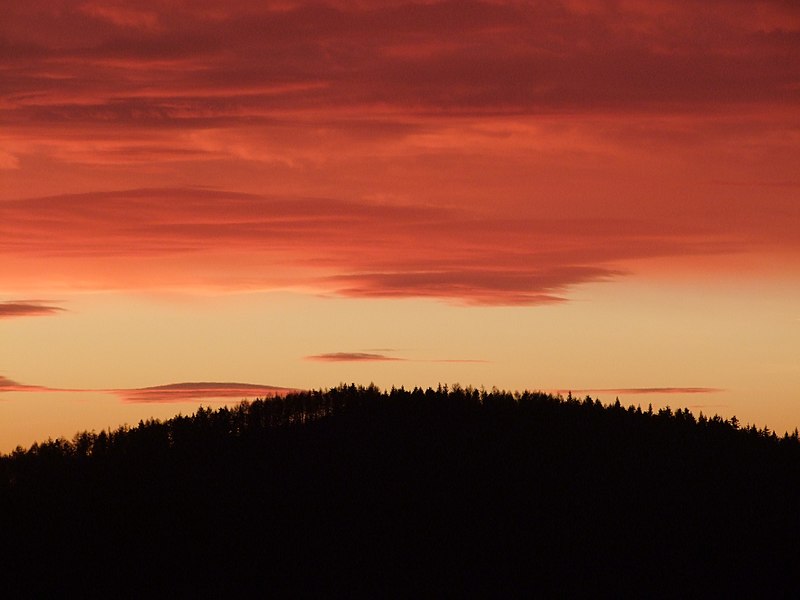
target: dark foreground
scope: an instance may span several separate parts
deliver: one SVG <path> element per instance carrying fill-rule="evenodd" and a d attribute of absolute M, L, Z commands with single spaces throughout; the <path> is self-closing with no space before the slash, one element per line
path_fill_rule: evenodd
<path fill-rule="evenodd" d="M 423 593 L 449 597 L 614 596 L 633 594 L 640 597 L 793 597 L 799 588 L 797 543 L 800 530 L 800 444 L 795 436 L 779 437 L 718 418 L 699 420 L 685 411 L 656 413 L 534 394 L 482 393 L 458 389 L 381 392 L 352 386 L 251 403 L 121 430 L 42 444 L 0 459 L 3 597 L 39 597 L 53 590 L 65 596 L 227 596 L 412 597 Z"/>

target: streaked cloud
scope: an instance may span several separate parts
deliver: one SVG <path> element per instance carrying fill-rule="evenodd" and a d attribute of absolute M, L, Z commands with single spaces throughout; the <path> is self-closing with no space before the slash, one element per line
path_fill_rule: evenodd
<path fill-rule="evenodd" d="M 54 391 L 61 391 L 45 387 L 22 384 L 0 375 L 0 393 L 7 392 L 31 392 Z"/>
<path fill-rule="evenodd" d="M 205 400 L 243 399 L 264 398 L 284 395 L 299 390 L 292 388 L 257 384 L 221 382 L 184 382 L 143 388 L 121 389 L 70 389 L 22 384 L 0 375 L 0 393 L 9 392 L 95 394 L 113 394 L 125 402 L 142 403 L 171 402 L 191 402 Z"/>
<path fill-rule="evenodd" d="M 6 152 L 0 151 L 0 170 L 4 169 L 6 170 L 19 169 L 19 160 L 17 157 L 10 154 Z"/>
<path fill-rule="evenodd" d="M 406 359 L 396 357 L 392 357 L 384 354 L 360 352 L 336 352 L 306 356 L 305 360 L 325 362 L 370 362 L 393 361 L 405 361 Z"/>
<path fill-rule="evenodd" d="M 426 362 L 436 363 L 451 364 L 488 364 L 492 362 L 492 361 L 480 359 L 433 359 Z"/>
<path fill-rule="evenodd" d="M 265 385 L 241 383 L 195 382 L 186 382 L 145 388 L 113 390 L 123 401 L 139 403 L 170 402 L 184 402 L 217 399 L 248 399 L 281 396 L 298 390 L 297 389 Z"/>
<path fill-rule="evenodd" d="M 0 302 L 0 319 L 7 318 L 33 316 L 43 316 L 57 314 L 65 310 L 62 308 L 43 301 L 29 300 L 20 300 L 18 301 L 4 301 Z"/>
<path fill-rule="evenodd" d="M 0 202 L 0 258 L 0 276 L 7 285 L 34 290 L 44 280 L 50 289 L 159 289 L 236 290 L 295 289 L 348 297 L 387 298 L 422 297 L 476 305 L 531 305 L 564 302 L 575 285 L 615 280 L 629 272 L 619 265 L 648 258 L 698 256 L 740 252 L 754 244 L 752 232 L 744 233 L 745 212 L 737 223 L 735 206 L 728 206 L 728 217 L 720 223 L 613 217 L 598 215 L 559 217 L 521 213 L 516 220 L 489 212 L 482 206 L 435 206 L 292 196 L 274 196 L 192 188 L 176 188 L 76 194 Z M 771 219 L 759 236 L 790 239 L 787 228 L 790 220 Z M 788 211 L 800 210 L 796 202 Z"/>
<path fill-rule="evenodd" d="M 721 388 L 707 387 L 641 387 L 639 388 L 619 388 L 575 389 L 569 390 L 567 389 L 553 390 L 554 393 L 565 394 L 569 392 L 574 394 L 593 393 L 600 393 L 626 395 L 668 394 L 704 394 L 725 392 L 726 390 Z"/>
<path fill-rule="evenodd" d="M 0 30 L 6 50 L 10 111 L 25 122 L 101 117 L 111 122 L 174 123 L 190 120 L 207 124 L 265 117 L 264 111 L 291 111 L 324 108 L 380 107 L 427 112 L 483 112 L 526 113 L 559 110 L 625 111 L 671 107 L 690 111 L 758 102 L 787 105 L 797 99 L 799 9 L 792 3 L 775 0 L 759 3 L 758 10 L 719 9 L 719 3 L 660 2 L 655 10 L 644 0 L 584 9 L 574 2 L 497 2 L 491 1 L 290 3 L 283 6 L 246 0 L 230 7 L 217 2 L 173 3 L 96 1 L 88 2 L 25 2 L 7 11 Z M 262 94 L 264 83 L 290 84 L 324 82 L 311 93 Z M 173 93 L 175 89 L 196 90 L 193 97 Z"/>
<path fill-rule="evenodd" d="M 89 16 L 96 19 L 108 22 L 120 28 L 131 28 L 145 30 L 154 31 L 159 29 L 159 18 L 156 12 L 147 10 L 127 8 L 121 5 L 98 1 L 82 3 L 79 7 L 80 11 Z"/>
<path fill-rule="evenodd" d="M 390 356 L 386 352 L 395 352 L 395 350 L 387 349 L 382 351 L 378 350 L 374 350 L 369 352 L 337 352 L 314 355 L 303 357 L 307 360 L 322 362 L 377 362 L 386 361 L 409 362 L 440 363 L 445 364 L 485 364 L 491 361 L 476 359 L 412 359 L 404 357 Z"/>
<path fill-rule="evenodd" d="M 10 289 L 35 290 L 37 285 L 86 289 L 290 289 L 356 298 L 431 298 L 470 305 L 537 305 L 564 302 L 583 284 L 616 280 L 653 257 L 687 257 L 769 251 L 798 255 L 796 180 L 800 134 L 800 8 L 785 1 L 710 3 L 629 1 L 624 3 L 467 1 L 293 2 L 189 2 L 32 0 L 10 4 L 0 22 L 0 52 L 4 56 L 0 111 L 0 166 L 6 179 L 0 194 L 0 278 Z M 127 190 L 133 180 L 146 189 Z"/>
<path fill-rule="evenodd" d="M 726 403 L 720 403 L 718 404 L 688 404 L 687 407 L 688 408 L 701 411 L 704 409 L 709 409 L 724 408 L 730 405 Z"/>

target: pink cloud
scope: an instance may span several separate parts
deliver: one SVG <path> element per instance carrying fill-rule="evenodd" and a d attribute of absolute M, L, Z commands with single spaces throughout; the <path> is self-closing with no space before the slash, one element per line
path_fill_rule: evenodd
<path fill-rule="evenodd" d="M 32 316 L 43 316 L 57 314 L 65 309 L 40 301 L 32 300 L 21 300 L 19 301 L 8 301 L 0 302 L 0 319 L 5 318 Z"/>
<path fill-rule="evenodd" d="M 9 10 L 0 28 L 0 38 L 8 47 L 11 95 L 23 110 L 18 116 L 43 120 L 47 114 L 27 111 L 26 100 L 41 95 L 57 95 L 51 76 L 59 76 L 65 92 L 73 91 L 95 100 L 98 111 L 112 99 L 170 84 L 186 89 L 248 90 L 266 82 L 293 83 L 324 80 L 329 84 L 315 93 L 249 102 L 247 94 L 232 93 L 216 111 L 267 105 L 276 109 L 386 105 L 419 111 L 536 112 L 546 110 L 624 110 L 670 106 L 695 111 L 703 107 L 754 103 L 786 104 L 796 101 L 797 61 L 800 10 L 789 2 L 761 2 L 757 18 L 739 6 L 677 2 L 654 12 L 645 1 L 580 10 L 568 2 L 521 3 L 468 1 L 315 4 L 300 1 L 279 9 L 257 2 L 239 2 L 230 8 L 218 2 L 161 4 L 149 2 L 25 3 Z M 169 124 L 176 120 L 169 94 L 137 104 L 138 111 L 110 114 L 114 121 L 128 122 L 148 112 Z M 66 103 L 61 108 L 63 117 L 91 120 L 91 113 L 73 111 L 77 106 Z M 203 94 L 185 107 L 204 107 Z"/>
<path fill-rule="evenodd" d="M 7 392 L 31 392 L 54 391 L 60 391 L 51 388 L 21 384 L 0 375 L 0 393 Z"/>
<path fill-rule="evenodd" d="M 201 400 L 224 399 L 236 398 L 240 399 L 282 396 L 295 391 L 296 389 L 265 385 L 238 383 L 199 382 L 188 382 L 143 388 L 112 390 L 125 402 L 147 403 L 164 402 L 189 402 Z"/>
<path fill-rule="evenodd" d="M 591 389 L 553 390 L 553 393 L 564 394 L 570 392 L 574 394 L 593 393 L 601 393 L 625 395 L 667 394 L 699 394 L 718 393 L 727 391 L 721 388 L 705 387 L 644 387 L 642 388 L 611 388 Z"/>
<path fill-rule="evenodd" d="M 456 364 L 489 364 L 491 361 L 480 359 L 434 359 L 427 362 L 437 363 Z"/>
<path fill-rule="evenodd" d="M 0 392 L 75 393 L 85 394 L 90 393 L 114 394 L 126 402 L 192 402 L 201 400 L 263 398 L 283 395 L 299 390 L 284 387 L 245 383 L 191 382 L 178 383 L 144 388 L 103 390 L 99 389 L 66 389 L 22 384 L 0 375 Z"/>
<path fill-rule="evenodd" d="M 148 30 L 157 30 L 159 27 L 158 15 L 151 11 L 126 8 L 123 6 L 110 4 L 106 2 L 95 1 L 97 2 L 88 2 L 80 6 L 79 10 L 92 17 L 109 22 L 119 27 L 126 28 L 132 28 Z"/>
<path fill-rule="evenodd" d="M 382 351 L 376 350 L 368 352 L 338 352 L 307 356 L 306 355 L 305 360 L 324 362 L 376 362 L 387 361 L 440 363 L 459 364 L 480 364 L 487 363 L 490 361 L 473 359 L 410 359 L 403 357 L 395 357 L 385 354 L 385 352 L 395 352 L 395 350 L 388 349 Z"/>
<path fill-rule="evenodd" d="M 325 362 L 369 362 L 392 361 L 403 361 L 407 359 L 388 356 L 384 354 L 357 352 L 336 352 L 324 354 L 306 356 L 305 360 Z"/>
<path fill-rule="evenodd" d="M 571 2 L 493 2 L 283 3 L 238 2 L 229 7 L 219 2 L 24 2 L 8 8 L 0 25 L 0 51 L 4 57 L 4 86 L 0 96 L 4 149 L 14 157 L 43 152 L 63 162 L 99 165 L 135 165 L 230 158 L 296 160 L 309 157 L 288 157 L 308 140 L 317 147 L 338 132 L 332 146 L 342 153 L 366 137 L 406 143 L 410 132 L 436 129 L 466 118 L 480 121 L 497 115 L 540 119 L 544 116 L 617 115 L 627 124 L 678 115 L 697 121 L 676 131 L 701 132 L 710 115 L 729 115 L 731 126 L 765 127 L 764 118 L 772 114 L 784 132 L 800 100 L 798 49 L 800 9 L 778 0 L 759 3 L 757 19 L 741 6 L 677 2 L 653 11 L 648 2 L 630 2 L 588 10 Z"/>
<path fill-rule="evenodd" d="M 459 269 L 434 269 L 422 272 L 410 271 L 383 273 L 368 273 L 332 277 L 338 294 L 351 297 L 402 297 L 407 296 L 451 299 L 477 305 L 507 304 L 512 305 L 537 305 L 563 302 L 566 298 L 550 292 L 563 292 L 570 286 L 586 282 L 609 280 L 624 273 L 609 268 L 595 267 L 582 268 L 566 265 L 549 269 L 545 272 L 525 268 L 508 269 L 499 260 L 497 265 L 483 270 L 478 270 L 466 265 Z"/>
<path fill-rule="evenodd" d="M 772 250 L 797 256 L 800 209 L 793 183 L 799 157 L 800 7 L 784 1 L 707 3 L 630 1 L 624 3 L 467 1 L 282 3 L 197 1 L 32 0 L 8 5 L 0 22 L 0 53 L 4 58 L 0 110 L 0 167 L 6 166 L 0 200 L 0 280 L 11 289 L 163 289 L 292 289 L 347 297 L 430 298 L 471 305 L 532 305 L 564 302 L 578 285 L 618 280 L 650 258 L 708 256 Z M 224 184 L 229 192 L 189 186 Z M 66 195 L 101 185 L 106 191 Z M 134 181 L 148 189 L 125 190 Z"/>
<path fill-rule="evenodd" d="M 726 218 L 697 225 L 697 221 L 648 220 L 598 216 L 555 218 L 521 214 L 514 220 L 488 213 L 481 207 L 440 207 L 290 196 L 274 196 L 187 188 L 179 189 L 149 189 L 44 197 L 0 202 L 0 258 L 0 276 L 6 284 L 35 289 L 38 281 L 65 282 L 65 287 L 100 289 L 159 289 L 175 287 L 206 289 L 303 289 L 349 297 L 424 297 L 478 305 L 531 305 L 565 301 L 571 288 L 584 283 L 611 281 L 627 274 L 620 262 L 657 257 L 695 256 L 742 251 L 757 242 L 743 231 L 746 213 L 737 216 L 735 205 L 729 205 Z M 785 219 L 769 219 L 763 234 L 779 237 Z"/>

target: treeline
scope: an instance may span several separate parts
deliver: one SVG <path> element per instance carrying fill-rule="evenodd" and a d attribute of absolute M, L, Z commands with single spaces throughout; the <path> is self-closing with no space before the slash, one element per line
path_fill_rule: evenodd
<path fill-rule="evenodd" d="M 71 440 L 50 440 L 0 457 L 0 525 L 7 555 L 0 565 L 17 575 L 35 567 L 36 578 L 9 578 L 24 596 L 52 590 L 82 593 L 89 581 L 101 591 L 132 596 L 169 590 L 210 596 L 250 591 L 351 597 L 419 594 L 509 596 L 533 594 L 624 593 L 652 596 L 792 592 L 800 527 L 800 443 L 797 433 L 780 435 L 717 416 L 692 415 L 691 411 L 605 405 L 594 399 L 454 387 L 381 390 L 351 385 L 241 404 L 108 431 L 79 433 Z"/>
<path fill-rule="evenodd" d="M 397 410 L 412 413 L 431 411 L 445 415 L 452 410 L 454 415 L 477 408 L 488 414 L 516 409 L 528 416 L 535 414 L 545 417 L 554 409 L 590 420 L 597 417 L 640 427 L 668 428 L 677 438 L 704 436 L 734 436 L 738 443 L 776 445 L 795 448 L 800 446 L 798 428 L 779 437 L 766 426 L 760 429 L 754 424 L 741 427 L 736 416 L 726 419 L 716 414 L 710 418 L 701 412 L 697 417 L 688 409 L 672 410 L 669 406 L 655 410 L 632 405 L 624 408 L 619 401 L 607 406 L 587 395 L 580 400 L 569 393 L 566 398 L 540 392 L 513 392 L 462 387 L 458 384 L 448 387 L 381 390 L 373 385 L 366 387 L 353 384 L 330 389 L 299 392 L 282 397 L 242 402 L 234 407 L 200 408 L 191 416 L 180 415 L 165 421 L 155 419 L 143 420 L 133 427 L 126 425 L 110 431 L 76 433 L 72 440 L 61 438 L 34 443 L 28 450 L 18 446 L 11 454 L 0 455 L 1 483 L 16 479 L 27 465 L 38 466 L 50 460 L 59 461 L 81 460 L 92 455 L 107 456 L 143 452 L 147 454 L 186 447 L 196 450 L 198 445 L 259 436 L 273 429 L 312 422 L 322 418 L 349 412 Z"/>

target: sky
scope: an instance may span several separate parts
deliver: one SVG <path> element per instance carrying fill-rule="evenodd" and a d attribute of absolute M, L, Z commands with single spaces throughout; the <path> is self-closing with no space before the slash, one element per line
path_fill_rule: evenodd
<path fill-rule="evenodd" d="M 682 407 L 784 432 L 800 425 L 800 4 L 792 0 L 423 1 L 89 0 L 0 0 L 0 427 L 0 453 L 38 441 L 242 400 L 347 383 L 405 387 L 451 384 L 589 394 L 605 402 Z"/>

